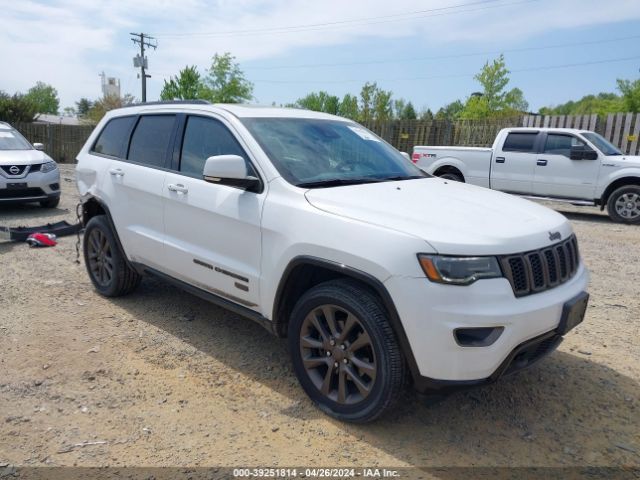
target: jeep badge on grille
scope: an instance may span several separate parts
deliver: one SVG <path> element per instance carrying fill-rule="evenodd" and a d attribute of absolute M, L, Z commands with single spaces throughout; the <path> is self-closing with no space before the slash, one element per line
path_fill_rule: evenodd
<path fill-rule="evenodd" d="M 560 240 L 561 238 L 561 233 L 559 232 L 549 232 L 549 240 L 551 241 Z"/>

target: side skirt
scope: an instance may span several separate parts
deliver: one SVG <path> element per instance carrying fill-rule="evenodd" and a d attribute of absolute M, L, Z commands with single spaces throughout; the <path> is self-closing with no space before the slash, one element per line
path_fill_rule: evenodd
<path fill-rule="evenodd" d="M 270 333 L 274 335 L 273 322 L 260 314 L 250 309 L 235 303 L 229 300 L 189 284 L 145 265 L 138 263 L 134 263 L 133 266 L 139 273 L 149 274 L 178 287 L 185 291 L 214 304 L 256 322 L 264 328 Z"/>

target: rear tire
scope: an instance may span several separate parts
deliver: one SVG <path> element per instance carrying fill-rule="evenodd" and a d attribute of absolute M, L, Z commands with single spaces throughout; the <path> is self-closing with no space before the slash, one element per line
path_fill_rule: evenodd
<path fill-rule="evenodd" d="M 607 204 L 607 209 L 609 217 L 614 221 L 619 223 L 634 224 L 640 224 L 640 186 L 636 185 L 626 185 L 615 190 L 609 197 Z"/>
<path fill-rule="evenodd" d="M 55 208 L 59 205 L 60 201 L 60 197 L 53 197 L 55 198 L 50 198 L 46 200 L 40 201 L 39 203 L 42 208 Z"/>
<path fill-rule="evenodd" d="M 108 297 L 122 296 L 130 293 L 137 288 L 141 280 L 141 276 L 129 266 L 124 254 L 120 248 L 115 235 L 111 228 L 107 219 L 104 215 L 98 215 L 91 218 L 86 226 L 83 241 L 83 249 L 85 264 L 90 278 L 96 290 L 102 295 Z"/>
<path fill-rule="evenodd" d="M 325 413 L 339 420 L 360 423 L 373 421 L 393 406 L 402 392 L 405 376 L 405 366 L 402 353 L 388 319 L 388 315 L 380 301 L 371 291 L 356 281 L 344 279 L 325 282 L 307 291 L 298 301 L 292 313 L 288 329 L 288 342 L 295 373 L 302 387 L 314 403 Z"/>

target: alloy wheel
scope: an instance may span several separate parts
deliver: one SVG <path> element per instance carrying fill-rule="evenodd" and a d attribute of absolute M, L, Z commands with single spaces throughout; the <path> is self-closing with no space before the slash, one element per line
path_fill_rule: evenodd
<path fill-rule="evenodd" d="M 616 212 L 623 218 L 632 220 L 638 218 L 640 215 L 640 194 L 631 192 L 632 193 L 625 193 L 621 195 L 616 199 L 615 206 Z"/>
<path fill-rule="evenodd" d="M 304 320 L 300 332 L 300 351 L 305 371 L 311 381 L 324 396 L 339 404 L 350 405 L 363 401 L 371 394 L 376 379 L 377 365 L 372 341 L 370 336 L 358 318 L 352 313 L 335 305 L 321 305 L 310 311 Z"/>
<path fill-rule="evenodd" d="M 96 282 L 102 286 L 108 286 L 112 279 L 114 271 L 114 263 L 111 246 L 105 234 L 101 230 L 96 228 L 90 232 L 88 242 L 88 252 L 89 268 L 92 275 Z"/>

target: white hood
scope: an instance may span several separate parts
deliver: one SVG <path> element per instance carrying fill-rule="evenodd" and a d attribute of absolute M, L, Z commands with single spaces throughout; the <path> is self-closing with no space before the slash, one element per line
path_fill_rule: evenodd
<path fill-rule="evenodd" d="M 47 154 L 41 151 L 33 149 L 28 150 L 0 150 L 0 165 L 27 165 L 43 163 L 44 162 L 52 160 Z"/>
<path fill-rule="evenodd" d="M 640 167 L 640 156 L 632 156 L 624 155 L 622 156 L 617 155 L 613 156 L 606 156 L 607 161 L 612 161 L 616 162 L 619 161 L 623 163 L 619 166 L 630 167 Z"/>
<path fill-rule="evenodd" d="M 540 248 L 560 241 L 556 236 L 551 240 L 551 233 L 559 232 L 563 240 L 572 233 L 571 227 L 564 216 L 548 208 L 518 197 L 475 186 L 434 178 L 314 189 L 306 191 L 306 197 L 310 204 L 323 211 L 388 228 L 421 238 L 430 244 L 438 253 L 457 255 L 487 255 L 516 253 Z"/>

